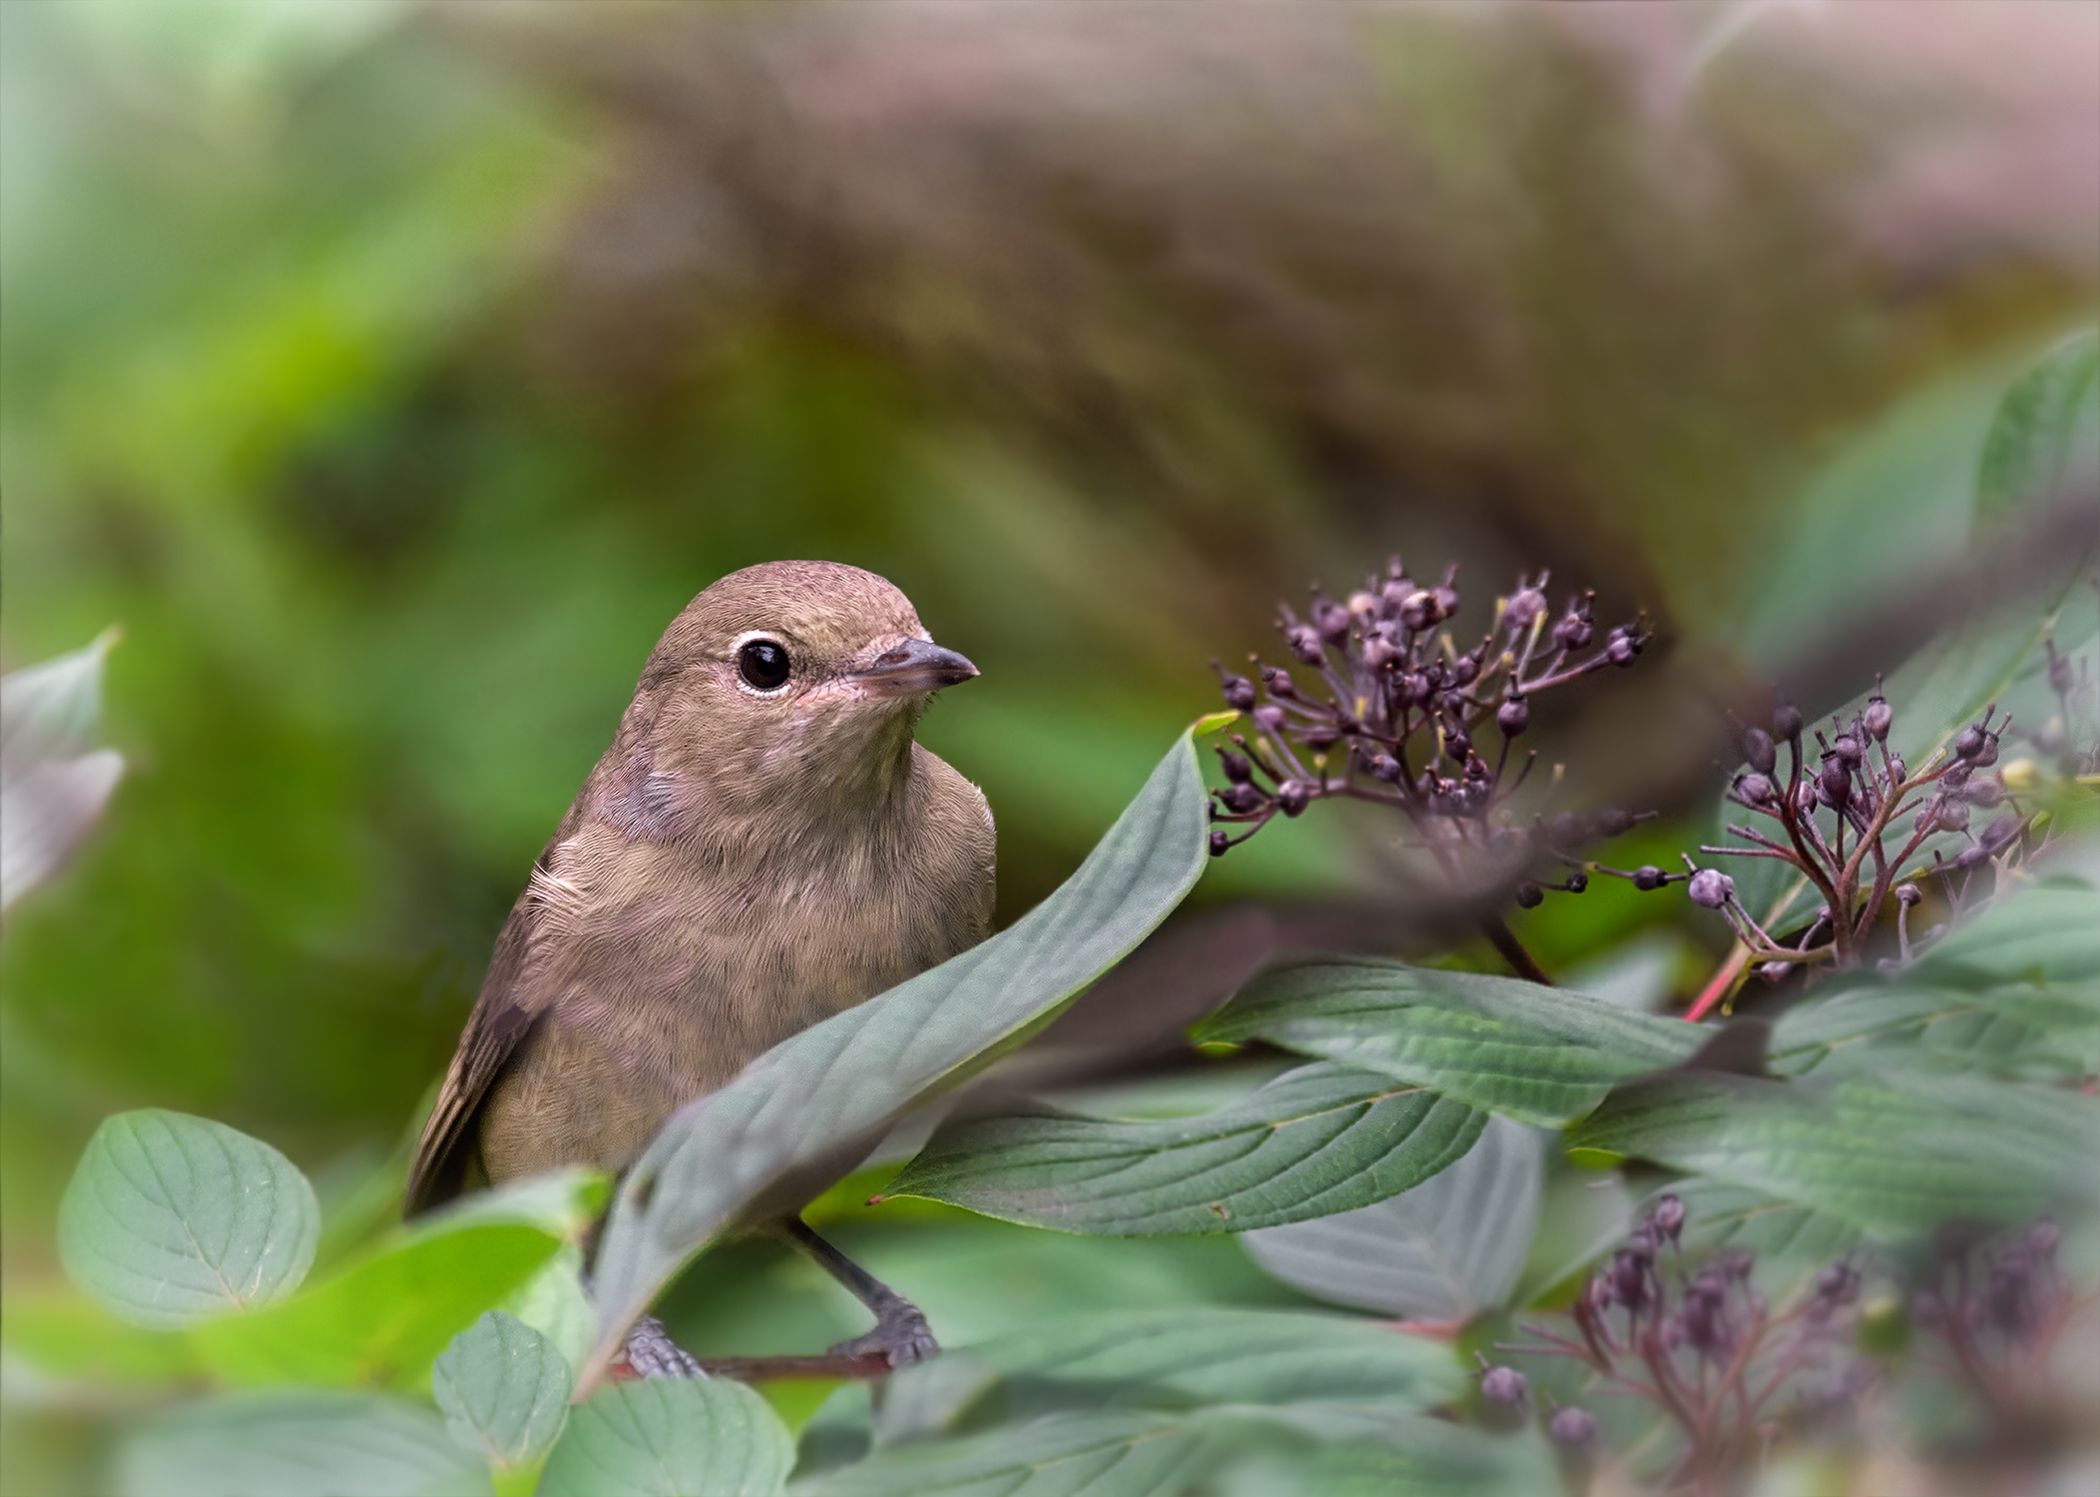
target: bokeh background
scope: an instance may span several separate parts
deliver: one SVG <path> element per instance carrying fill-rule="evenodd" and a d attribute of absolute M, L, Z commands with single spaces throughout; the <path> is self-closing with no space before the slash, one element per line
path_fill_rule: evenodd
<path fill-rule="evenodd" d="M 890 575 L 985 678 L 938 704 L 923 737 L 986 788 L 999 822 L 1002 919 L 1054 887 L 1214 688 L 1206 661 L 1262 644 L 1276 597 L 1406 554 L 1462 557 L 1477 584 L 1540 564 L 1658 619 L 1680 662 L 1759 663 L 1813 638 L 1819 603 L 1928 569 L 1939 513 L 1971 492 L 1982 425 L 2010 375 L 2100 305 L 2100 8 L 2080 2 L 1448 5 L 409 3 L 405 0 L 88 0 L 0 5 L 0 495 L 5 495 L 0 651 L 9 670 L 80 646 L 114 623 L 104 730 L 129 766 L 106 817 L 66 873 L 9 912 L 0 951 L 0 1255 L 15 1303 L 57 1291 L 51 1215 L 86 1134 L 110 1111 L 151 1104 L 211 1115 L 276 1143 L 318 1176 L 335 1221 L 385 1214 L 389 1165 L 450 1050 L 492 938 L 534 854 L 607 739 L 658 630 L 723 570 L 782 555 L 840 558 Z M 1281 1298 L 1226 1242 L 1084 1244 L 910 1210 L 840 1227 L 878 1266 L 905 1232 L 936 1321 L 1049 1311 L 1081 1276 L 1097 1298 Z M 1225 860 L 1192 906 L 1351 890 L 1367 864 L 1344 827 L 1307 820 Z M 802 1284 L 800 1268 L 736 1249 L 687 1295 L 700 1340 L 817 1338 L 852 1315 L 820 1294 L 760 1325 L 739 1274 Z M 44 1408 L 29 1433 L 10 1412 L 15 1480 L 77 1484 L 94 1412 Z"/>

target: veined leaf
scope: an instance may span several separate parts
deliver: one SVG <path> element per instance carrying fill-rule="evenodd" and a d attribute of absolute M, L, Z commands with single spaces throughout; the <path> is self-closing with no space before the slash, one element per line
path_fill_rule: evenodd
<path fill-rule="evenodd" d="M 1850 990 L 1789 1010 L 1774 1027 L 1767 1066 L 1777 1074 L 1798 1075 L 1859 1062 L 1872 1066 L 1894 1060 L 1938 1069 L 2070 1080 L 2091 1074 L 2100 1060 L 2100 1011 L 2091 1000 L 2044 989 L 2019 987 L 1971 991 L 1925 988 L 1904 984 Z M 1892 1058 L 1889 1046 L 1904 1047 Z"/>
<path fill-rule="evenodd" d="M 787 1428 L 761 1396 L 744 1385 L 725 1379 L 651 1379 L 607 1385 L 574 1410 L 544 1469 L 536 1497 L 772 1497 L 782 1491 L 795 1454 Z"/>
<path fill-rule="evenodd" d="M 2006 391 L 1985 441 L 1977 472 L 1976 497 L 1978 514 L 1987 519 L 2037 496 L 2046 499 L 2081 468 L 2100 470 L 2100 372 L 2100 333 L 2088 328 L 2058 343 Z"/>
<path fill-rule="evenodd" d="M 601 1339 L 582 1380 L 587 1387 L 618 1348 L 627 1328 L 674 1272 L 717 1235 L 761 1206 L 789 1210 L 859 1159 L 896 1117 L 921 1098 L 953 1086 L 1036 1031 L 1152 930 L 1192 887 L 1207 861 L 1206 795 L 1190 736 L 1184 734 L 1094 851 L 1065 884 L 1015 925 L 940 966 L 791 1038 L 752 1063 L 732 1082 L 674 1115 L 622 1184 L 595 1267 L 601 1307 Z"/>
<path fill-rule="evenodd" d="M 1555 1127 L 1591 1109 L 1619 1081 L 1683 1061 L 1707 1037 L 1683 1022 L 1629 1012 L 1598 998 L 1512 979 L 1363 960 L 1321 959 L 1267 971 L 1196 1030 L 1200 1040 L 1232 1042 L 1262 1040 L 1286 1049 L 1377 1072 L 1525 1122 Z"/>
<path fill-rule="evenodd" d="M 290 1381 L 319 1386 L 362 1386 L 377 1383 L 417 1393 L 427 1387 L 432 1365 L 454 1336 L 523 1288 L 583 1230 L 593 1201 L 603 1198 L 604 1177 L 590 1170 L 569 1170 L 481 1194 L 408 1225 L 344 1267 L 264 1312 L 196 1327 L 191 1336 L 204 1362 L 222 1377 L 242 1385 Z"/>
<path fill-rule="evenodd" d="M 116 1114 L 96 1129 L 59 1207 L 60 1256 L 74 1282 L 118 1318 L 148 1327 L 176 1327 L 269 1304 L 294 1290 L 312 1263 L 319 1232 L 319 1207 L 310 1183 L 284 1155 L 268 1145 L 214 1121 L 153 1109 Z"/>
<path fill-rule="evenodd" d="M 1183 1119 L 1111 1120 L 1050 1111 L 977 1120 L 942 1128 L 884 1194 L 939 1200 L 1001 1219 L 1076 1233 L 1120 1236 L 1242 1231 L 1342 1212 L 1409 1189 L 1461 1158 L 1479 1135 L 1487 1115 L 1466 1105 L 1371 1073 L 1325 1063 L 1300 1067 L 1218 1111 Z"/>
<path fill-rule="evenodd" d="M 859 1462 L 795 1484 L 793 1497 L 1009 1497 L 1165 1497 L 1187 1490 L 1210 1462 L 1200 1432 L 1184 1417 L 1166 1413 L 1098 1412 L 1056 1415 L 963 1437 L 888 1447 Z"/>
<path fill-rule="evenodd" d="M 1083 1312 L 1007 1334 L 892 1375 L 875 1425 L 884 1445 L 1062 1410 L 1194 1410 L 1224 1407 L 1357 1406 L 1381 1410 L 1381 1417 L 1434 1407 L 1461 1394 L 1467 1377 L 1449 1346 L 1357 1319 L 1311 1312 L 1199 1308 L 1141 1312 Z"/>
<path fill-rule="evenodd" d="M 2093 1100 L 2052 1090 L 1955 1076 L 1846 1075 L 1831 1082 L 1783 1082 L 1708 1073 L 1676 1073 L 1629 1084 L 1572 1131 L 1568 1145 L 1640 1157 L 1749 1189 L 1776 1200 L 1809 1206 L 1872 1233 L 1896 1236 L 1927 1230 L 1950 1218 L 2013 1220 L 2038 1214 L 2060 1196 L 2092 1194 L 2090 1142 L 2100 1118 Z"/>
<path fill-rule="evenodd" d="M 456 1448 L 437 1417 L 427 1409 L 375 1394 L 300 1391 L 239 1394 L 182 1407 L 154 1417 L 127 1440 L 117 1456 L 115 1486 L 119 1497 L 383 1497 L 447 1497 L 491 1491 L 483 1464 Z"/>
<path fill-rule="evenodd" d="M 573 1383 L 570 1369 L 550 1340 L 515 1318 L 501 1312 L 487 1312 L 461 1333 L 438 1359 L 433 1372 L 433 1393 L 455 1441 L 503 1468 L 526 1465 L 548 1449 L 561 1429 Z"/>
<path fill-rule="evenodd" d="M 1411 1320 L 1459 1320 L 1504 1304 L 1526 1263 L 1538 1222 L 1544 1185 L 1545 1139 L 1539 1132 L 1503 1118 L 1492 1118 L 1467 1156 L 1419 1186 L 1363 1209 L 1246 1235 L 1243 1245 L 1259 1265 L 1289 1285 L 1333 1303 Z"/>

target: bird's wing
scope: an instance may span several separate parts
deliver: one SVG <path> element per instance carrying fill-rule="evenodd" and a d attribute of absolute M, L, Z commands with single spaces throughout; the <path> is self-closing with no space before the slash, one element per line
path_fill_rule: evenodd
<path fill-rule="evenodd" d="M 463 1185 L 471 1126 L 485 1096 L 524 1035 L 548 1008 L 555 994 L 544 963 L 533 962 L 535 939 L 545 918 L 544 890 L 558 882 L 553 861 L 564 834 L 560 831 L 535 862 L 532 876 L 498 937 L 487 974 L 436 1101 L 420 1135 L 408 1180 L 404 1213 L 410 1217 L 457 1194 Z"/>

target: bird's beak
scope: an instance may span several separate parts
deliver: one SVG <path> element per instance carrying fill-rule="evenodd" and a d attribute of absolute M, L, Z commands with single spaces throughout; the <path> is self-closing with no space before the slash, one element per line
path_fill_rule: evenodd
<path fill-rule="evenodd" d="M 889 650 L 853 675 L 867 694 L 881 696 L 921 695 L 969 680 L 980 673 L 973 663 L 962 655 L 926 640 L 909 639 Z"/>

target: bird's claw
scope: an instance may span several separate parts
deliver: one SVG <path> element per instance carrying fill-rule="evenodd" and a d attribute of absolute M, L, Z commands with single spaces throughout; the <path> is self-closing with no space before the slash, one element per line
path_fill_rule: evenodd
<path fill-rule="evenodd" d="M 881 1355 L 891 1368 L 900 1368 L 928 1360 L 939 1353 L 940 1348 L 925 1317 L 914 1305 L 900 1299 L 879 1313 L 876 1327 L 866 1334 L 830 1347 L 830 1355 L 852 1358 Z"/>
<path fill-rule="evenodd" d="M 627 1362 L 637 1375 L 646 1378 L 704 1378 L 708 1375 L 698 1360 L 675 1343 L 661 1321 L 654 1317 L 642 1317 L 630 1331 L 624 1347 Z"/>

